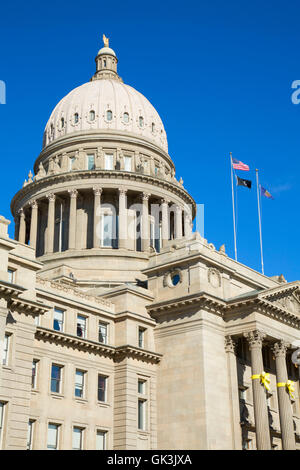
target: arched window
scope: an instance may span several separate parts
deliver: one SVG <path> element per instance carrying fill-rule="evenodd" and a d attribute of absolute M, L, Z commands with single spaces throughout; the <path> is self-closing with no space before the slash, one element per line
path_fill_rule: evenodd
<path fill-rule="evenodd" d="M 142 127 L 144 126 L 144 120 L 142 116 L 140 116 L 139 119 L 139 126 Z"/>
<path fill-rule="evenodd" d="M 106 59 L 104 59 L 103 62 L 103 67 L 106 67 L 107 63 Z"/>
<path fill-rule="evenodd" d="M 109 109 L 106 113 L 106 117 L 107 121 L 111 121 L 113 116 L 112 115 L 112 111 L 110 110 Z"/>
<path fill-rule="evenodd" d="M 50 136 L 53 137 L 54 137 L 54 127 L 53 123 L 51 123 L 50 128 Z"/>
<path fill-rule="evenodd" d="M 63 117 L 61 119 L 61 127 L 63 130 L 65 123 L 65 121 Z"/>
<path fill-rule="evenodd" d="M 94 121 L 95 119 L 95 111 L 93 110 L 92 109 L 89 113 L 89 119 L 90 121 Z"/>
<path fill-rule="evenodd" d="M 155 124 L 153 121 L 151 127 L 153 133 L 155 130 Z"/>
<path fill-rule="evenodd" d="M 124 123 L 128 123 L 129 121 L 129 115 L 126 111 L 125 113 L 124 111 L 123 118 Z"/>
<path fill-rule="evenodd" d="M 75 113 L 74 116 L 74 124 L 77 124 L 79 120 L 79 116 L 78 113 Z"/>

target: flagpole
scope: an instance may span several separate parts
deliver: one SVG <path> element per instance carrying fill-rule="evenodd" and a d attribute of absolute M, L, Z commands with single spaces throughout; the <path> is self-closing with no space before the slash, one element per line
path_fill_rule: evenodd
<path fill-rule="evenodd" d="M 256 175 L 257 193 L 257 198 L 258 210 L 259 226 L 260 242 L 261 260 L 261 264 L 262 274 L 264 274 L 264 269 L 263 252 L 262 235 L 261 216 L 260 200 L 259 195 L 259 184 L 258 173 L 258 169 L 256 169 Z"/>
<path fill-rule="evenodd" d="M 233 179 L 233 175 L 232 156 L 232 152 L 230 152 L 231 171 L 231 176 L 232 194 L 232 200 L 233 216 L 233 220 L 234 238 L 234 243 L 235 257 L 236 262 L 237 260 L 237 252 L 236 233 L 236 228 L 235 209 L 235 205 L 234 192 Z"/>

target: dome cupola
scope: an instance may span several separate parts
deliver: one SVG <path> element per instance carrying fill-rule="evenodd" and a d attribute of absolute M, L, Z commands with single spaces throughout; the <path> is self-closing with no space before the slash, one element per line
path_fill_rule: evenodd
<path fill-rule="evenodd" d="M 103 34 L 104 47 L 100 49 L 95 59 L 96 65 L 96 72 L 91 80 L 108 79 L 114 79 L 122 82 L 122 79 L 118 76 L 117 71 L 117 66 L 118 60 L 114 51 L 114 50 L 109 47 L 109 39 Z"/>

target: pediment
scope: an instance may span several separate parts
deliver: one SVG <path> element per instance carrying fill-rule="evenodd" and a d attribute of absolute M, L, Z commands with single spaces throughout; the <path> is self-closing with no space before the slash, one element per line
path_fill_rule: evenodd
<path fill-rule="evenodd" d="M 300 315 L 300 284 L 297 280 L 297 282 L 288 283 L 283 286 L 278 287 L 266 290 L 259 295 L 259 299 L 267 301 L 295 315 Z"/>

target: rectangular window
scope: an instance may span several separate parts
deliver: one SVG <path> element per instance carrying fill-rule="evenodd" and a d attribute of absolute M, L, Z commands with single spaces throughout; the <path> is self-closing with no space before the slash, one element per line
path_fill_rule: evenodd
<path fill-rule="evenodd" d="M 99 342 L 105 344 L 109 343 L 108 342 L 107 334 L 108 326 L 109 325 L 99 322 Z"/>
<path fill-rule="evenodd" d="M 74 163 L 75 161 L 75 157 L 70 157 L 69 162 L 69 169 L 72 170 L 73 168 Z"/>
<path fill-rule="evenodd" d="M 83 429 L 79 427 L 74 426 L 73 428 L 72 447 L 73 450 L 82 450 L 83 436 Z"/>
<path fill-rule="evenodd" d="M 145 388 L 146 384 L 145 380 L 143 380 L 139 379 L 138 382 L 138 393 L 141 394 L 145 394 Z"/>
<path fill-rule="evenodd" d="M 51 423 L 49 423 L 48 426 L 47 450 L 57 450 L 58 448 L 58 439 L 59 425 Z"/>
<path fill-rule="evenodd" d="M 112 170 L 113 168 L 113 154 L 105 154 L 105 170 Z"/>
<path fill-rule="evenodd" d="M 34 322 L 36 326 L 39 326 L 40 322 L 40 315 L 36 315 L 34 318 Z"/>
<path fill-rule="evenodd" d="M 8 365 L 9 355 L 10 339 L 10 335 L 6 334 L 5 333 L 4 340 L 3 357 L 2 363 L 6 366 Z"/>
<path fill-rule="evenodd" d="M 15 279 L 14 280 L 15 276 L 15 271 L 10 269 L 7 270 L 8 274 L 8 282 L 13 283 L 14 283 Z"/>
<path fill-rule="evenodd" d="M 146 401 L 144 400 L 139 399 L 138 402 L 138 429 L 141 430 L 145 430 L 146 428 Z"/>
<path fill-rule="evenodd" d="M 145 344 L 145 330 L 146 332 L 145 328 L 139 327 L 138 330 L 138 344 L 140 348 L 144 348 Z"/>
<path fill-rule="evenodd" d="M 154 222 L 151 222 L 150 225 L 150 246 L 153 247 L 154 247 L 155 233 L 155 226 Z"/>
<path fill-rule="evenodd" d="M 126 171 L 130 171 L 128 172 L 132 171 L 132 158 L 129 156 L 124 156 L 124 170 Z"/>
<path fill-rule="evenodd" d="M 98 401 L 105 402 L 106 402 L 106 394 L 107 382 L 107 378 L 106 376 L 98 375 Z"/>
<path fill-rule="evenodd" d="M 52 364 L 51 375 L 51 392 L 56 393 L 61 393 L 61 386 L 62 370 L 62 366 Z"/>
<path fill-rule="evenodd" d="M 94 170 L 95 168 L 95 156 L 92 154 L 88 154 L 87 157 L 87 162 L 88 170 Z"/>
<path fill-rule="evenodd" d="M 98 430 L 96 436 L 96 450 L 106 450 L 106 436 L 107 432 Z"/>
<path fill-rule="evenodd" d="M 35 389 L 37 385 L 37 376 L 38 360 L 33 360 L 32 365 L 32 378 L 31 385 L 33 389 Z"/>
<path fill-rule="evenodd" d="M 103 214 L 102 217 L 102 232 L 101 237 L 103 246 L 111 247 L 113 244 L 114 223 L 114 216 L 111 214 Z"/>
<path fill-rule="evenodd" d="M 57 331 L 63 331 L 64 319 L 64 311 L 60 309 L 55 307 L 54 309 L 53 322 L 53 329 Z"/>
<path fill-rule="evenodd" d="M 77 336 L 82 338 L 86 338 L 86 317 L 85 317 L 81 315 L 77 315 Z"/>
<path fill-rule="evenodd" d="M 80 397 L 81 399 L 84 395 L 84 375 L 85 373 L 83 371 L 79 370 L 76 369 L 75 378 L 75 397 Z"/>
<path fill-rule="evenodd" d="M 0 403 L 0 449 L 2 449 L 3 432 L 4 422 L 5 407 L 5 403 L 1 402 Z"/>
<path fill-rule="evenodd" d="M 245 450 L 251 450 L 253 449 L 253 445 L 252 440 L 248 439 L 244 439 L 242 445 L 242 449 Z"/>
<path fill-rule="evenodd" d="M 32 450 L 33 436 L 34 420 L 29 420 L 28 423 L 27 440 L 27 450 Z"/>

